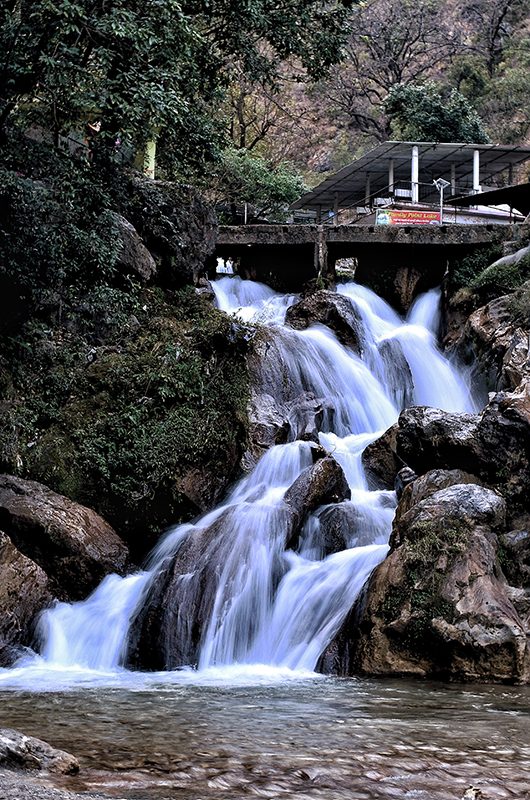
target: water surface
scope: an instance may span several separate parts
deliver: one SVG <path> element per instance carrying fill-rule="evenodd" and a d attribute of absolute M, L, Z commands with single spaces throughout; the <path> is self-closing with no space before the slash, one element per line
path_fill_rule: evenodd
<path fill-rule="evenodd" d="M 83 768 L 78 777 L 60 779 L 63 788 L 97 791 L 128 800 L 214 800 L 260 797 L 335 800 L 459 800 L 469 784 L 482 788 L 485 800 L 497 798 L 530 798 L 530 687 L 464 686 L 391 680 L 345 679 L 290 675 L 287 671 L 255 673 L 233 669 L 230 676 L 220 673 L 138 676 L 136 683 L 122 686 L 61 690 L 49 685 L 47 691 L 35 693 L 23 688 L 0 692 L 2 725 L 16 727 L 76 754 Z"/>

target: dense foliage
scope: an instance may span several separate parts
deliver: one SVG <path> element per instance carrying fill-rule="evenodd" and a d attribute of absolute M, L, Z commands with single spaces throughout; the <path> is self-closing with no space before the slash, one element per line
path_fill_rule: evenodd
<path fill-rule="evenodd" d="M 93 119 L 102 125 L 97 138 L 101 143 L 139 146 L 159 136 L 167 168 L 199 163 L 211 153 L 217 142 L 215 118 L 220 92 L 228 84 L 234 64 L 240 64 L 252 81 L 273 83 L 279 61 L 296 56 L 309 74 L 316 77 L 337 59 L 343 33 L 344 0 L 327 3 L 316 0 L 288 0 L 280 4 L 270 0 L 239 2 L 196 0 L 107 0 L 58 0 L 54 3 L 31 0 L 7 0 L 0 13 L 0 131 L 12 119 L 40 125 L 50 131 L 56 144 L 61 136 Z"/>
<path fill-rule="evenodd" d="M 392 87 L 384 102 L 384 108 L 389 120 L 392 138 L 407 141 L 462 142 L 485 143 L 489 139 L 478 115 L 464 96 L 454 88 L 444 97 L 435 84 L 430 82 L 423 85 L 407 85 L 398 84 Z"/>

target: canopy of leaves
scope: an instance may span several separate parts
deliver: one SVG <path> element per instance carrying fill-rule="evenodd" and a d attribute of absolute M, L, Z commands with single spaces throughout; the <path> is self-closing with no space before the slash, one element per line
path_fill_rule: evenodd
<path fill-rule="evenodd" d="M 306 190 L 302 177 L 285 164 L 281 164 L 277 167 L 272 166 L 267 160 L 244 149 L 238 150 L 231 148 L 224 151 L 220 162 L 217 168 L 215 181 L 218 201 L 228 203 L 233 206 L 238 202 L 248 202 L 252 210 L 252 215 L 259 218 L 264 216 L 278 220 L 284 219 L 288 206 Z"/>
<path fill-rule="evenodd" d="M 346 0 L 285 0 L 281 3 L 269 0 L 58 0 L 6 0 L 0 14 L 0 130 L 11 116 L 41 125 L 55 136 L 96 116 L 101 122 L 101 136 L 113 143 L 117 137 L 138 145 L 162 131 L 164 144 L 174 160 L 204 158 L 216 143 L 213 112 L 235 64 L 241 65 L 251 80 L 273 82 L 278 62 L 295 55 L 311 76 L 318 76 L 339 57 Z"/>
<path fill-rule="evenodd" d="M 384 103 L 385 110 L 390 119 L 393 137 L 409 141 L 460 142 L 485 143 L 488 141 L 488 136 L 477 113 L 464 96 L 453 88 L 445 98 L 439 86 L 432 82 L 428 82 L 422 85 L 395 85 L 390 91 Z"/>

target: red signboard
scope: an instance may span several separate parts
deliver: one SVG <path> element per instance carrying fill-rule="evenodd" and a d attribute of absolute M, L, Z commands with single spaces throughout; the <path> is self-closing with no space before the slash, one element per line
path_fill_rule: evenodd
<path fill-rule="evenodd" d="M 378 209 L 376 213 L 376 224 L 385 225 L 405 225 L 428 224 L 439 224 L 440 220 L 440 213 L 435 211 L 403 210 Z"/>

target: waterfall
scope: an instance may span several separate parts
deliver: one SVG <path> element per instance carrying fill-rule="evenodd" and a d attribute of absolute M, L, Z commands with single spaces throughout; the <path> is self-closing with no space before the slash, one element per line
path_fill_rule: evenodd
<path fill-rule="evenodd" d="M 171 668 L 192 664 L 200 669 L 238 664 L 267 664 L 299 670 L 314 670 L 319 657 L 339 629 L 371 571 L 385 558 L 396 502 L 393 491 L 369 491 L 361 460 L 363 449 L 395 422 L 404 404 L 431 404 L 451 411 L 474 411 L 474 403 L 465 381 L 437 348 L 434 334 L 439 324 L 439 293 L 433 290 L 417 300 L 405 321 L 368 288 L 351 283 L 338 286 L 338 291 L 351 302 L 362 323 L 358 332 L 361 356 L 341 344 L 332 331 L 319 324 L 298 332 L 284 325 L 287 308 L 298 298 L 281 295 L 264 285 L 234 277 L 224 277 L 212 283 L 218 308 L 245 321 L 269 327 L 268 370 L 284 376 L 278 401 L 289 402 L 307 392 L 323 402 L 317 442 L 293 440 L 268 449 L 251 472 L 232 488 L 223 504 L 194 523 L 183 524 L 168 532 L 152 553 L 143 572 L 127 577 L 108 576 L 88 600 L 72 604 L 60 603 L 43 614 L 40 625 L 43 644 L 38 662 L 56 670 L 62 667 L 108 671 L 123 669 L 133 631 L 142 630 L 142 618 L 165 586 L 172 602 L 160 602 L 165 666 Z M 308 515 L 294 544 L 290 537 L 294 517 L 287 492 L 299 476 L 313 464 L 314 450 L 320 443 L 342 467 L 352 495 L 348 501 L 321 506 Z M 327 524 L 339 515 L 344 535 L 342 545 L 331 550 L 326 538 Z"/>

